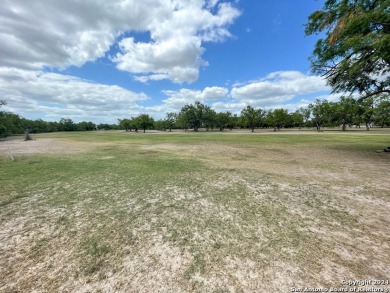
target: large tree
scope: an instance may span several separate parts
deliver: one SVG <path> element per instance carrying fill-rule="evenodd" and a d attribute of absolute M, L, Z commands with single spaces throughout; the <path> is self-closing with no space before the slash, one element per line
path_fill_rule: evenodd
<path fill-rule="evenodd" d="M 354 118 L 358 115 L 358 111 L 359 109 L 356 100 L 349 96 L 350 97 L 341 97 L 339 102 L 335 103 L 330 103 L 330 106 L 329 111 L 331 115 L 330 120 L 334 123 L 338 124 L 342 126 L 342 131 L 346 131 L 346 129 L 347 125 L 352 124 Z"/>
<path fill-rule="evenodd" d="M 144 134 L 146 131 L 146 129 L 152 128 L 154 125 L 154 119 L 147 114 L 142 114 L 135 118 L 134 117 L 135 123 L 139 129 L 143 129 Z"/>
<path fill-rule="evenodd" d="M 241 116 L 243 121 L 243 123 L 246 127 L 250 128 L 253 133 L 254 129 L 259 126 L 265 114 L 265 112 L 264 111 L 260 109 L 256 109 L 250 106 L 245 107 L 241 112 Z"/>
<path fill-rule="evenodd" d="M 205 105 L 198 101 L 193 104 L 188 104 L 183 106 L 179 114 L 179 124 L 181 124 L 183 128 L 187 129 L 188 128 L 193 128 L 196 133 L 202 126 L 209 126 L 208 124 L 211 120 L 210 115 L 211 109 L 209 106 Z"/>
<path fill-rule="evenodd" d="M 232 124 L 232 114 L 229 112 L 221 112 L 216 114 L 216 126 L 220 129 L 218 130 L 222 131 L 227 127 Z"/>
<path fill-rule="evenodd" d="M 165 119 L 167 127 L 169 129 L 170 133 L 171 131 L 178 119 L 178 114 L 177 114 L 173 112 L 170 112 L 166 114 L 166 118 Z"/>
<path fill-rule="evenodd" d="M 287 124 L 289 117 L 288 111 L 286 109 L 278 108 L 280 109 L 269 110 L 266 117 L 268 121 L 268 124 L 272 126 L 274 129 L 274 131 L 278 130 Z"/>
<path fill-rule="evenodd" d="M 340 92 L 359 93 L 362 98 L 377 96 L 384 93 L 390 94 L 390 23 L 389 0 L 327 0 L 322 10 L 316 11 L 310 15 L 305 31 L 306 35 L 324 33 L 324 37 L 318 40 L 311 58 L 312 68 L 315 73 L 323 74 L 330 86 L 332 86 L 333 92 Z"/>
<path fill-rule="evenodd" d="M 127 133 L 127 131 L 131 131 L 133 127 L 133 121 L 130 119 L 126 119 L 127 118 L 123 119 L 118 119 L 119 128 L 122 129 L 124 129 Z"/>
<path fill-rule="evenodd" d="M 390 125 L 390 99 L 387 97 L 382 97 L 380 101 L 376 107 L 374 111 L 375 116 L 375 120 L 383 129 L 384 125 Z"/>
<path fill-rule="evenodd" d="M 318 132 L 320 132 L 322 127 L 325 123 L 329 121 L 330 109 L 330 105 L 328 101 L 326 100 L 322 100 L 316 99 L 314 103 L 310 104 L 309 104 L 308 108 L 310 109 L 310 113 L 312 117 L 312 119 L 316 126 Z"/>

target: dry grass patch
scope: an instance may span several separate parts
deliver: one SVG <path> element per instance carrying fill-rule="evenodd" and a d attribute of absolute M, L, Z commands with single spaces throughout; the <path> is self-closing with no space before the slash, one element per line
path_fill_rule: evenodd
<path fill-rule="evenodd" d="M 365 151 L 348 151 L 335 143 L 334 149 L 320 144 L 302 145 L 293 142 L 289 145 L 272 143 L 266 144 L 232 140 L 202 142 L 197 139 L 181 141 L 179 135 L 175 135 L 172 142 L 165 142 L 166 138 L 134 136 L 126 136 L 126 141 L 91 143 L 91 151 L 75 153 L 70 157 L 42 156 L 32 155 L 13 162 L 0 159 L 0 164 L 9 171 L 2 173 L 0 216 L 0 256 L 0 292 L 57 292 L 288 292 L 289 288 L 302 286 L 321 287 L 340 286 L 343 279 L 381 279 L 389 276 L 390 235 L 389 196 L 390 187 L 385 175 L 390 166 L 389 155 Z"/>

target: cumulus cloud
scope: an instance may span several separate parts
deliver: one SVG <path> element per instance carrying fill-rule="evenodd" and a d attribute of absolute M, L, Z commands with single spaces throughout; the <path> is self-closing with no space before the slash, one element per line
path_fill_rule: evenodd
<path fill-rule="evenodd" d="M 118 39 L 121 39 L 119 44 L 120 52 L 112 57 L 118 68 L 136 74 L 143 74 L 138 79 L 147 80 L 170 79 L 175 82 L 192 82 L 198 79 L 199 67 L 208 64 L 201 57 L 203 52 L 202 41 L 220 41 L 230 36 L 227 28 L 241 13 L 230 3 L 219 3 L 215 0 L 194 0 L 190 1 L 170 0 L 120 0 L 116 1 L 94 0 L 75 1 L 49 0 L 35 1 L 13 0 L 3 0 L 0 15 L 0 34 L 1 52 L 0 66 L 37 70 L 41 70 L 46 67 L 64 68 L 71 65 L 81 66 L 88 61 L 93 61 L 105 55 Z M 150 32 L 151 42 L 138 42 L 132 37 L 123 37 L 125 32 Z"/>
<path fill-rule="evenodd" d="M 0 67 L 0 91 L 8 104 L 6 109 L 18 113 L 27 114 L 31 113 L 40 114 L 40 117 L 46 119 L 58 119 L 62 117 L 69 117 L 79 120 L 85 117 L 97 121 L 102 119 L 106 119 L 115 122 L 116 118 L 125 117 L 138 113 L 143 110 L 141 106 L 137 105 L 137 101 L 142 101 L 150 99 L 146 94 L 133 92 L 115 85 L 105 85 L 92 82 L 75 77 L 53 73 L 43 73 L 18 69 Z"/>
<path fill-rule="evenodd" d="M 193 103 L 196 101 L 206 102 L 212 100 L 223 99 L 227 97 L 228 93 L 228 89 L 222 87 L 218 87 L 207 87 L 202 90 L 192 90 L 184 88 L 178 91 L 164 91 L 162 92 L 169 97 L 163 101 L 164 104 L 176 109 L 181 107 L 187 104 Z"/>
<path fill-rule="evenodd" d="M 324 92 L 329 92 L 330 88 L 326 84 L 325 80 L 318 76 L 310 76 L 297 71 L 277 71 L 269 74 L 263 78 L 254 81 L 250 81 L 243 83 L 237 83 L 232 86 L 229 97 L 233 99 L 226 102 L 218 101 L 210 105 L 217 111 L 229 111 L 233 113 L 239 113 L 245 107 L 249 105 L 256 108 L 261 108 L 267 110 L 277 108 L 284 108 L 293 111 L 301 107 L 306 106 L 313 101 L 303 97 L 310 95 L 316 98 L 328 99 L 332 100 L 337 99 L 334 95 L 328 95 Z"/>
<path fill-rule="evenodd" d="M 329 90 L 329 88 L 323 78 L 318 76 L 309 76 L 297 71 L 281 71 L 277 72 L 271 73 L 265 77 L 257 81 L 252 81 L 245 84 L 238 84 L 234 85 L 231 91 L 231 96 L 236 99 L 259 106 L 267 106 L 276 105 L 288 101 L 297 96 Z"/>
<path fill-rule="evenodd" d="M 205 7 L 213 7 L 217 5 L 217 1 L 211 1 L 207 2 L 198 0 L 200 1 L 177 2 L 174 10 L 167 10 L 166 17 L 162 19 L 155 19 L 148 25 L 147 29 L 151 34 L 151 43 L 136 42 L 133 38 L 126 38 L 119 42 L 120 52 L 111 59 L 116 62 L 119 69 L 130 72 L 144 75 L 136 77 L 136 79 L 145 82 L 149 80 L 156 80 L 156 77 L 169 79 L 176 83 L 189 82 L 195 82 L 198 78 L 200 66 L 207 66 L 207 62 L 201 58 L 204 51 L 202 46 L 202 42 L 207 41 L 220 41 L 230 36 L 226 26 L 231 23 L 240 15 L 239 11 L 230 4 L 225 3 L 219 4 L 217 13 L 213 14 Z"/>

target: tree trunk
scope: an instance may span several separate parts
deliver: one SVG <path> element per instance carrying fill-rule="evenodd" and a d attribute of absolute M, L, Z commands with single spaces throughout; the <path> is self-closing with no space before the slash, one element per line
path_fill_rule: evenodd
<path fill-rule="evenodd" d="M 346 131 L 346 124 L 343 123 L 342 126 L 342 131 Z"/>
<path fill-rule="evenodd" d="M 144 128 L 143 131 L 144 134 L 146 129 L 146 128 Z"/>
<path fill-rule="evenodd" d="M 251 130 L 251 132 L 254 132 L 254 127 L 252 127 Z"/>
<path fill-rule="evenodd" d="M 369 124 L 370 123 L 366 122 L 366 130 L 369 131 L 370 129 Z"/>
<path fill-rule="evenodd" d="M 198 127 L 194 127 L 194 131 L 197 132 L 198 132 Z"/>

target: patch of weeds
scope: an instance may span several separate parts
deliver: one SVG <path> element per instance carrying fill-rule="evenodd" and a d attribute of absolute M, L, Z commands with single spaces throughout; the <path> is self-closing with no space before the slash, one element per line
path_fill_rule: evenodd
<path fill-rule="evenodd" d="M 0 207 L 3 207 L 9 205 L 13 203 L 19 199 L 20 199 L 30 196 L 26 194 L 20 194 L 16 192 L 12 192 L 9 196 L 4 199 L 0 200 Z"/>
<path fill-rule="evenodd" d="M 203 253 L 197 251 L 192 254 L 193 256 L 193 261 L 185 272 L 184 275 L 186 278 L 190 280 L 195 273 L 199 272 L 200 274 L 204 274 L 206 271 L 206 261 L 205 261 Z"/>
<path fill-rule="evenodd" d="M 112 251 L 110 247 L 104 243 L 103 244 L 101 239 L 96 237 L 89 237 L 87 238 L 86 238 L 83 244 L 86 254 L 93 257 L 101 257 L 111 252 Z"/>
<path fill-rule="evenodd" d="M 37 240 L 30 249 L 30 254 L 33 257 L 42 256 L 43 254 L 43 252 L 46 248 L 48 243 L 48 239 L 44 237 Z"/>
<path fill-rule="evenodd" d="M 83 269 L 86 275 L 90 275 L 94 274 L 98 272 L 105 266 L 106 260 L 107 255 L 112 252 L 112 248 L 108 245 L 99 237 L 87 237 L 82 243 L 83 250 L 85 254 L 85 258 L 83 261 L 84 264 Z"/>
<path fill-rule="evenodd" d="M 57 220 L 57 224 L 62 225 L 67 225 L 69 223 L 69 219 L 64 215 L 61 215 Z"/>
<path fill-rule="evenodd" d="M 43 162 L 39 160 L 32 160 L 27 163 L 29 164 L 37 164 Z"/>

